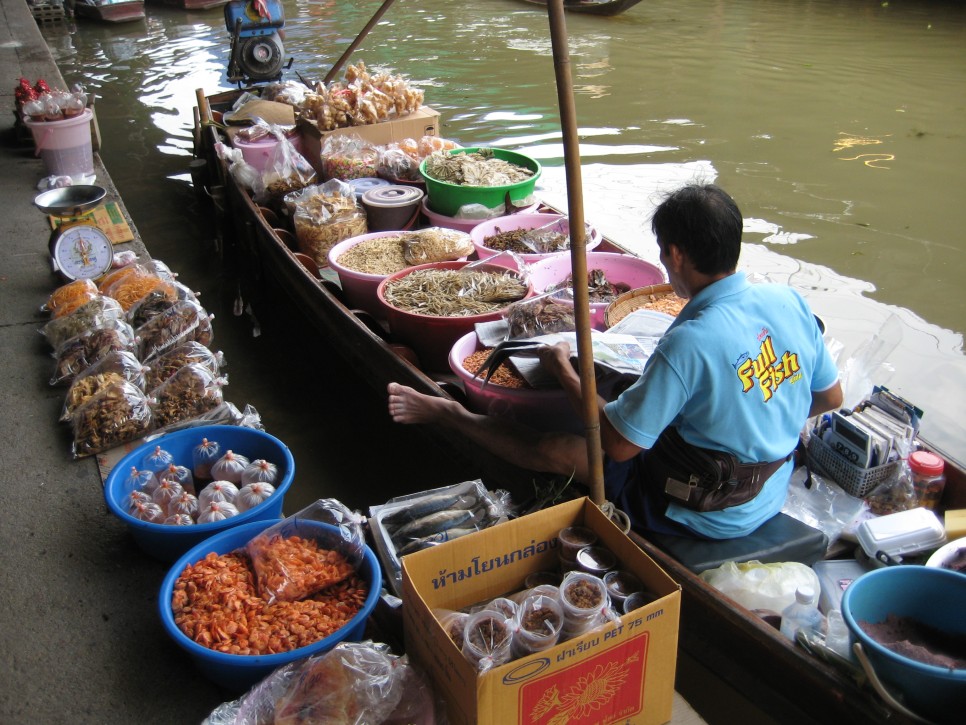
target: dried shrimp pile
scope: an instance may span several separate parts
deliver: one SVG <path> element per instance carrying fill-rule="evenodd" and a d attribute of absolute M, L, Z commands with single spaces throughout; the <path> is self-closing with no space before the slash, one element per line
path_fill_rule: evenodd
<path fill-rule="evenodd" d="M 645 309 L 664 313 L 673 316 L 677 316 L 686 304 L 687 300 L 681 298 L 672 292 L 662 294 L 650 294 L 638 299 L 637 309 Z M 646 302 L 641 303 L 640 299 L 646 299 Z"/>
<path fill-rule="evenodd" d="M 527 286 L 515 275 L 508 272 L 495 272 L 434 269 L 420 269 L 386 285 L 384 292 L 386 301 L 395 308 L 422 315 L 445 317 L 462 317 L 496 312 L 512 302 L 522 299 L 527 293 Z"/>
<path fill-rule="evenodd" d="M 510 363 L 503 363 L 496 369 L 487 383 L 508 388 L 521 389 L 530 388 L 530 384 L 515 371 Z M 476 375 L 483 363 L 489 356 L 494 348 L 486 348 L 475 352 L 465 358 L 462 363 L 464 369 L 472 375 Z"/>
<path fill-rule="evenodd" d="M 404 77 L 386 72 L 371 74 L 362 61 L 357 65 L 348 65 L 344 82 L 331 83 L 327 86 L 319 83 L 301 99 L 296 108 L 301 117 L 316 122 L 320 130 L 326 131 L 344 127 L 372 124 L 388 120 L 394 116 L 404 116 L 419 109 L 424 99 L 423 91 L 412 87 Z"/>
<path fill-rule="evenodd" d="M 524 181 L 532 177 L 535 172 L 527 168 L 495 157 L 491 149 L 482 149 L 477 152 L 459 153 L 434 152 L 425 161 L 425 172 L 434 179 L 454 184 L 468 186 L 503 186 Z"/>
<path fill-rule="evenodd" d="M 368 584 L 354 573 L 300 601 L 277 601 L 271 604 L 258 594 L 248 557 L 237 552 L 222 555 L 210 553 L 201 561 L 187 566 L 176 582 L 172 599 L 172 608 L 176 624 L 183 633 L 198 644 L 220 652 L 244 655 L 274 654 L 309 645 L 334 633 L 351 620 L 361 609 L 368 594 Z"/>

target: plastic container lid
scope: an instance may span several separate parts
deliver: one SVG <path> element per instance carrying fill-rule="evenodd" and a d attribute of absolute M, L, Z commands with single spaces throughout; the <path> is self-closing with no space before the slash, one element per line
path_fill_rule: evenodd
<path fill-rule="evenodd" d="M 391 186 L 388 180 L 376 177 L 364 177 L 362 178 L 352 179 L 346 182 L 352 187 L 358 201 L 368 191 L 382 187 Z"/>
<path fill-rule="evenodd" d="M 944 462 L 939 456 L 927 451 L 915 451 L 909 455 L 908 462 L 910 469 L 916 473 L 927 476 L 937 476 L 942 475 L 944 468 Z"/>
<path fill-rule="evenodd" d="M 911 554 L 937 547 L 943 543 L 946 537 L 943 525 L 935 513 L 923 507 L 918 507 L 861 522 L 857 530 L 857 537 L 862 548 L 869 557 L 874 559 L 880 551 L 892 556 Z"/>
<path fill-rule="evenodd" d="M 362 203 L 371 206 L 395 208 L 395 207 L 410 206 L 420 202 L 424 194 L 422 190 L 412 186 L 392 185 L 387 181 L 382 179 L 367 179 L 359 181 L 379 181 L 383 184 L 375 185 L 362 193 Z"/>

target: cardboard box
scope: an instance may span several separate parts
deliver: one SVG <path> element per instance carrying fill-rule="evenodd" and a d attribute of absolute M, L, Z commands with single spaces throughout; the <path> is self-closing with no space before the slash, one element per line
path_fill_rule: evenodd
<path fill-rule="evenodd" d="M 423 136 L 435 136 L 439 134 L 439 112 L 425 105 L 416 111 L 405 116 L 376 124 L 341 128 L 330 131 L 320 131 L 316 122 L 300 118 L 296 124 L 302 135 L 304 155 L 319 175 L 323 174 L 321 159 L 321 149 L 325 139 L 331 135 L 343 135 L 354 134 L 375 145 L 384 145 L 412 137 L 417 140 Z"/>
<path fill-rule="evenodd" d="M 497 725 L 520 723 L 617 723 L 657 725 L 671 720 L 681 595 L 680 587 L 586 498 L 559 505 L 403 558 L 403 613 L 407 654 L 427 671 L 446 703 L 452 723 L 490 723 Z M 559 643 L 551 649 L 517 659 L 481 674 L 462 655 L 434 615 L 434 610 L 457 610 L 523 589 L 527 574 L 558 568 L 558 530 L 575 524 L 594 529 L 601 543 L 617 555 L 622 567 L 635 573 L 660 599 L 578 637 Z"/>

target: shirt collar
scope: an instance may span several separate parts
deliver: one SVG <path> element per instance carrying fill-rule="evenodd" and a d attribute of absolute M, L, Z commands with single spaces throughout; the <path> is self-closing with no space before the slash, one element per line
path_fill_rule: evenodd
<path fill-rule="evenodd" d="M 669 330 L 681 323 L 695 318 L 705 308 L 714 302 L 728 296 L 739 294 L 750 287 L 750 283 L 743 272 L 735 272 L 735 273 L 714 282 L 703 289 L 696 295 L 688 301 L 669 328 Z"/>

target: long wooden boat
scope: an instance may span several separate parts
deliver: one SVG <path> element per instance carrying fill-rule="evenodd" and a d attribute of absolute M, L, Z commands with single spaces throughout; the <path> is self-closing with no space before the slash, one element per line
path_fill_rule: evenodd
<path fill-rule="evenodd" d="M 564 9 L 569 12 L 608 16 L 614 16 L 624 12 L 643 0 L 564 0 Z M 547 7 L 547 0 L 522 0 L 527 3 Z"/>
<path fill-rule="evenodd" d="M 188 11 L 204 11 L 216 8 L 222 7 L 227 4 L 229 0 L 150 0 L 150 2 L 163 5 L 176 7 Z"/>
<path fill-rule="evenodd" d="M 72 4 L 74 16 L 111 23 L 131 22 L 145 19 L 144 0 L 74 0 Z"/>
<path fill-rule="evenodd" d="M 689 656 L 734 687 L 779 722 L 806 722 L 903 723 L 916 721 L 887 706 L 867 685 L 860 685 L 852 675 L 812 655 L 787 640 L 761 618 L 724 595 L 648 539 L 632 533 L 631 538 L 683 586 L 680 645 Z M 286 234 L 273 227 L 273 217 L 258 206 L 248 192 L 235 183 L 212 149 L 222 138 L 216 126 L 208 121 L 210 108 L 228 99 L 228 93 L 206 99 L 197 113 L 196 155 L 205 162 L 208 195 L 214 198 L 225 229 L 225 243 L 232 239 L 238 271 L 257 307 L 258 286 L 267 285 L 287 296 L 323 340 L 332 340 L 332 347 L 379 392 L 392 380 L 433 395 L 459 397 L 459 391 L 433 371 L 427 373 L 413 365 L 403 346 L 395 344 L 383 328 L 366 314 L 349 309 L 343 302 L 337 285 L 323 279 L 314 264 L 285 243 Z M 517 469 L 471 445 L 465 439 L 446 430 L 425 427 L 437 442 L 474 463 L 486 481 L 505 483 L 511 491 L 531 486 L 537 474 Z M 949 466 L 943 504 L 947 508 L 966 508 L 966 472 Z M 679 677 L 675 687 L 687 699 L 697 698 L 704 687 L 702 681 Z M 597 249 L 627 252 L 610 239 Z"/>

